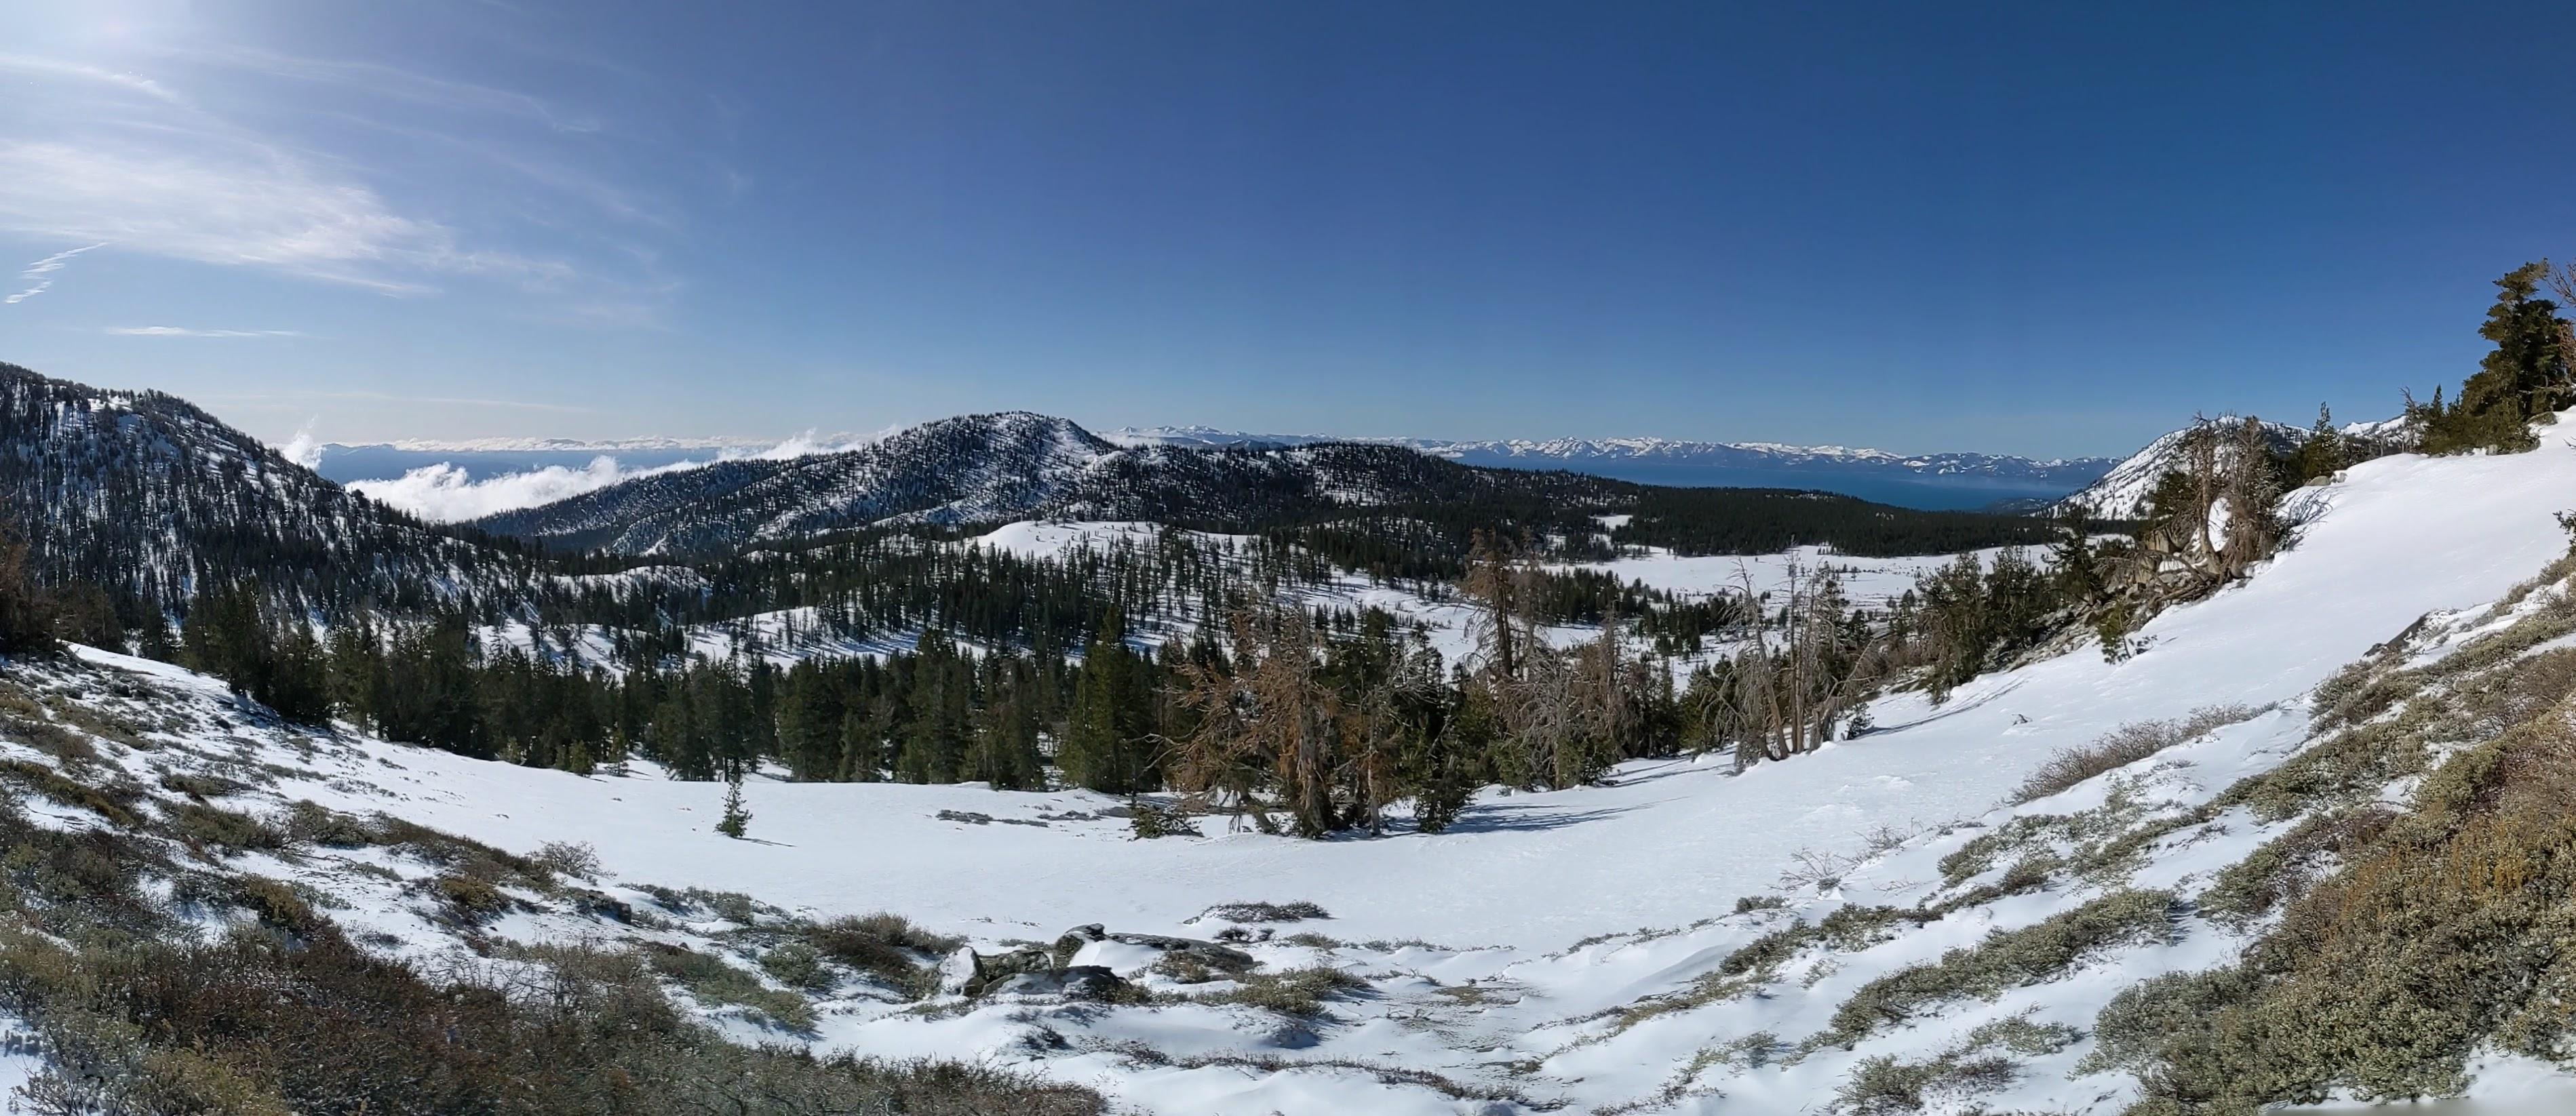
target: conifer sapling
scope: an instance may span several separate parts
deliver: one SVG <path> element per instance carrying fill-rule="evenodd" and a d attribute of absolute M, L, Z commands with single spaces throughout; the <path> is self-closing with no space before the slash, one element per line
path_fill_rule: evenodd
<path fill-rule="evenodd" d="M 743 838 L 752 815 L 743 802 L 741 778 L 738 774 L 727 780 L 728 789 L 723 805 L 723 814 L 716 828 L 726 836 L 737 839 Z"/>

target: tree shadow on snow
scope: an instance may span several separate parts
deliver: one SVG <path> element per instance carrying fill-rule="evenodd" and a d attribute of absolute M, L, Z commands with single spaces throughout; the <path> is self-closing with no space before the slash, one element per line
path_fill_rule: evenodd
<path fill-rule="evenodd" d="M 1580 808 L 1560 804 L 1503 802 L 1477 805 L 1469 808 L 1451 823 L 1446 832 L 1453 834 L 1492 832 L 1530 832 L 1554 830 L 1605 819 L 1637 809 L 1638 805 Z"/>
<path fill-rule="evenodd" d="M 1914 720 L 1875 726 L 1864 738 L 1929 724 L 1980 708 L 2018 689 L 2024 684 L 2024 680 L 2015 679 L 1972 699 L 1947 703 L 1925 716 Z"/>

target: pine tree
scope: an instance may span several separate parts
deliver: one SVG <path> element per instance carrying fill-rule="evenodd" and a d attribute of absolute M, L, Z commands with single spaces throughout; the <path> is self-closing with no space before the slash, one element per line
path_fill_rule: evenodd
<path fill-rule="evenodd" d="M 262 689 L 253 696 L 288 720 L 303 723 L 318 723 L 328 720 L 332 709 L 328 660 L 322 645 L 308 624 L 289 618 L 273 638 L 273 661 L 264 673 Z"/>
<path fill-rule="evenodd" d="M 2455 402 L 2444 407 L 2438 387 L 2431 405 L 2409 405 L 2408 418 L 2420 431 L 2421 448 L 2430 453 L 2454 453 L 2480 449 L 2527 450 L 2538 444 L 2529 427 L 2530 419 L 2562 409 L 2576 399 L 2576 353 L 2570 353 L 2571 330 L 2553 301 L 2535 297 L 2549 270 L 2546 261 L 2526 264 L 2494 281 L 2499 293 L 2478 333 L 2495 346 L 2481 361 L 2480 370 L 2463 381 Z"/>
<path fill-rule="evenodd" d="M 50 595 L 52 635 L 58 640 L 122 652 L 126 649 L 125 628 L 113 600 L 106 590 L 92 583 L 80 582 L 57 587 Z"/>
<path fill-rule="evenodd" d="M 854 707 L 845 714 L 841 726 L 842 760 L 839 777 L 846 781 L 867 783 L 880 782 L 884 766 L 882 746 L 884 728 L 891 718 L 881 702 L 871 714 Z"/>
<path fill-rule="evenodd" d="M 721 817 L 716 827 L 719 832 L 731 838 L 740 839 L 744 837 L 752 815 L 744 802 L 742 790 L 742 777 L 737 774 L 727 779 L 727 791 L 723 804 Z"/>
<path fill-rule="evenodd" d="M 0 535 L 0 653 L 16 655 L 47 653 L 55 649 L 48 607 L 29 570 L 27 545 L 13 531 Z"/>
<path fill-rule="evenodd" d="M 2303 482 L 2332 475 L 2349 465 L 2347 451 L 2342 435 L 2333 426 L 2329 409 L 2321 403 L 2316 422 L 2296 453 L 2295 463 L 2298 479 Z"/>
<path fill-rule="evenodd" d="M 1152 700 L 1151 677 L 1142 675 L 1138 657 L 1125 643 L 1122 623 L 1115 613 L 1105 618 L 1085 650 L 1083 662 L 1075 674 L 1073 698 L 1058 762 L 1069 782 L 1103 793 L 1128 794 L 1144 788 L 1144 765 L 1141 755 L 1144 715 L 1138 699 Z"/>

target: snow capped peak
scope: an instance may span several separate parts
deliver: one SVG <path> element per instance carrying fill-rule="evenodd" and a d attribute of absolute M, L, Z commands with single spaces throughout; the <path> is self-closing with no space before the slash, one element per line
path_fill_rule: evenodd
<path fill-rule="evenodd" d="M 1106 436 L 1113 443 L 1136 447 L 1300 446 L 1336 441 L 1400 446 L 1465 464 L 1556 467 L 1578 470 L 1606 465 L 1635 464 L 1752 469 L 1780 468 L 1876 472 L 1920 476 L 1966 476 L 2062 483 L 2070 489 L 2097 477 L 2114 462 L 2108 457 L 2043 459 L 1975 453 L 1900 454 L 1873 448 L 1832 445 L 1805 446 L 1774 442 L 1727 442 L 1677 439 L 1655 436 L 1452 439 L 1409 437 L 1335 437 L 1312 434 L 1259 434 L 1197 426 L 1122 428 Z"/>

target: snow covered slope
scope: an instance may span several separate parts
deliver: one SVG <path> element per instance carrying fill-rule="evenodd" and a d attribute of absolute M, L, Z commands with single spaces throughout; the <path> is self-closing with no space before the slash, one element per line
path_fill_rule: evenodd
<path fill-rule="evenodd" d="M 1758 1113 L 1823 1110 L 1877 1063 L 1988 1065 L 1975 1090 L 1935 1104 L 2111 1114 L 2136 1094 L 2124 1074 L 2078 1070 L 2101 1004 L 2145 976 L 2226 962 L 2245 938 L 2155 894 L 2191 895 L 2277 830 L 2237 813 L 2199 814 L 2236 778 L 2270 769 L 2309 743 L 2304 696 L 2332 671 L 2429 615 L 2429 655 L 2501 622 L 2478 611 L 2567 549 L 2552 515 L 2576 492 L 2576 450 L 2554 444 L 2520 456 L 2372 460 L 2318 494 L 2327 505 L 2301 543 L 2245 583 L 2158 617 L 2138 635 L 2144 650 L 2115 665 L 2086 649 L 1966 685 L 1939 708 L 1909 694 L 1877 705 L 1879 732 L 1738 776 L 1722 761 L 1629 764 L 1606 786 L 1547 794 L 1481 794 L 1450 833 L 1312 842 L 1225 830 L 1208 818 L 1199 837 L 1131 841 L 1117 801 L 1079 792 L 1020 794 L 961 787 L 753 782 L 751 841 L 712 833 L 721 786 L 521 769 L 356 737 L 314 752 L 254 724 L 236 725 L 223 745 L 279 765 L 252 805 L 306 798 L 347 811 L 380 810 L 525 853 L 551 841 L 589 841 L 605 865 L 602 887 L 647 883 L 729 890 L 816 917 L 888 908 L 993 951 L 1083 925 L 1203 938 L 1235 925 L 1268 972 L 1324 964 L 1365 982 L 1329 993 L 1315 1016 L 1211 997 L 1235 983 L 1185 984 L 1151 968 L 1159 953 L 1108 939 L 1078 954 L 1144 983 L 1152 1000 L 1119 1007 L 1013 995 L 913 1009 L 863 996 L 823 1002 L 811 1031 L 767 1037 L 889 1056 L 985 1057 L 1100 1088 L 1141 1111 L 1169 1113 L 1499 1113 L 1549 1109 Z M 2073 955 L 1985 993 L 1911 1002 L 1893 1018 L 1855 1024 L 1843 1007 L 1879 980 L 1988 937 L 2072 920 L 2101 931 Z M 2263 711 L 2041 802 L 1992 810 L 2048 756 L 2130 723 L 2229 703 Z M 2058 870 L 2010 884 L 2010 863 L 1977 866 L 1969 846 L 1984 834 L 2046 835 L 2051 816 L 2121 827 L 2182 818 L 2114 871 Z M 1845 915 L 1833 938 L 1793 937 L 1763 963 L 1729 973 L 1727 960 L 1749 944 L 1845 908 L 1883 906 L 1940 916 Z M 1311 901 L 1330 916 L 1269 924 L 1206 913 L 1215 903 Z M 221 689 L 162 666 L 94 655 L 214 705 Z M 994 542 L 1035 548 L 1063 543 L 1029 529 Z M 1809 871 L 1777 904 L 1737 900 L 1781 893 L 1784 869 Z M 564 933 L 542 919 L 496 933 Z"/>
<path fill-rule="evenodd" d="M 1938 710 L 1909 694 L 1878 705 L 1879 732 L 1813 757 L 1729 777 L 1723 765 L 1670 764 L 1630 773 L 1619 788 L 1492 797 L 1454 835 L 1314 844 L 1248 835 L 1200 843 L 1140 843 L 1104 856 L 1081 834 L 1016 828 L 975 842 L 1014 867 L 960 877 L 948 861 L 837 866 L 775 848 L 736 851 L 686 883 L 724 882 L 847 902 L 889 882 L 939 916 L 994 919 L 1040 929 L 1116 915 L 1183 917 L 1221 880 L 1257 878 L 1282 898 L 1316 899 L 1359 932 L 1548 948 L 1600 931 L 1691 921 L 1766 887 L 1790 854 L 1806 847 L 1852 849 L 1872 824 L 1933 824 L 1978 812 L 2050 753 L 2125 721 L 2175 716 L 2197 705 L 2286 701 L 2429 610 L 2467 608 L 2494 597 L 2565 548 L 2550 513 L 2576 489 L 2576 452 L 2554 446 L 2527 456 L 2462 459 L 2385 458 L 2356 468 L 2304 543 L 2247 584 L 2159 618 L 2139 634 L 2148 649 L 2120 665 L 2080 652 L 1969 684 Z M 1020 802 L 1032 813 L 1075 802 L 939 788 L 831 784 L 767 789 L 766 835 L 799 848 L 939 846 L 960 831 L 934 818 L 939 807 Z M 623 818 L 601 817 L 596 782 L 453 760 L 479 783 L 552 787 L 542 805 L 496 825 L 467 793 L 454 814 L 434 805 L 432 817 L 513 846 L 593 832 L 610 861 L 692 872 L 687 840 L 630 805 Z M 1580 905 L 1532 904 L 1507 885 L 1501 864 L 1547 864 L 1547 878 L 1586 897 Z M 673 811 L 710 802 L 717 788 L 676 784 L 636 793 Z M 1669 862 L 1694 864 L 1683 879 L 1670 878 Z M 1657 848 L 1652 860 L 1623 853 Z"/>

